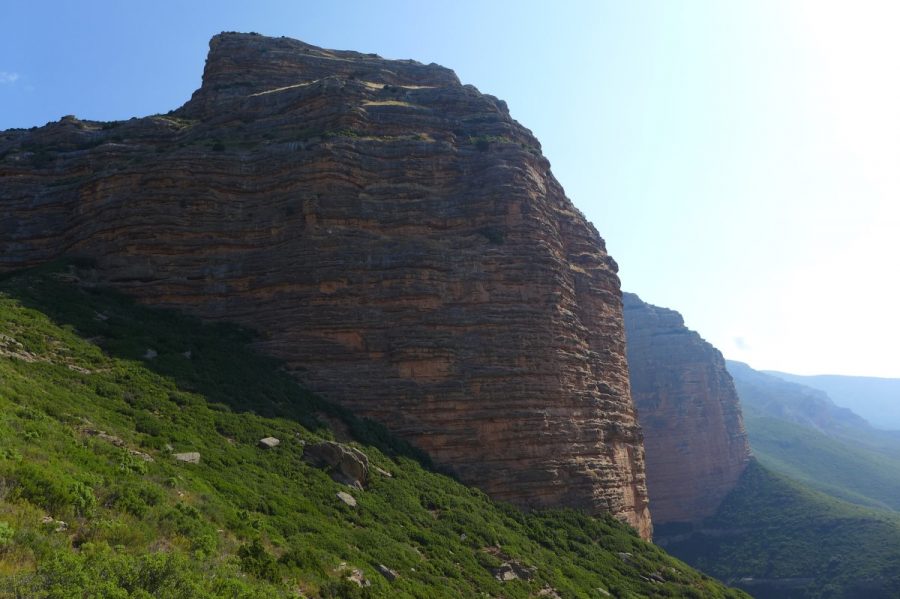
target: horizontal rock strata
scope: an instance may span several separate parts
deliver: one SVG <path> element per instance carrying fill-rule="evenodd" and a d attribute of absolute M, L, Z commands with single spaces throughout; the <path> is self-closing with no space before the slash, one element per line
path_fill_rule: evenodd
<path fill-rule="evenodd" d="M 566 198 L 532 134 L 512 119 L 504 102 L 459 82 L 453 72 L 438 66 L 321 49 L 297 41 L 242 34 L 220 34 L 212 39 L 202 86 L 185 106 L 169 114 L 113 123 L 86 122 L 70 116 L 39 129 L 0 132 L 0 272 L 71 254 L 94 258 L 100 279 L 151 304 L 184 309 L 208 319 L 236 321 L 260 332 L 259 349 L 283 359 L 311 389 L 383 423 L 495 497 L 527 506 L 565 505 L 617 514 L 647 536 L 650 532 L 641 438 L 630 399 L 618 276 L 600 236 Z"/>
<path fill-rule="evenodd" d="M 696 522 L 714 514 L 720 503 L 737 482 L 749 459 L 749 448 L 738 397 L 721 353 L 697 334 L 685 327 L 681 315 L 675 311 L 646 304 L 638 296 L 627 293 L 623 297 L 632 394 L 645 436 L 647 482 L 655 523 Z"/>

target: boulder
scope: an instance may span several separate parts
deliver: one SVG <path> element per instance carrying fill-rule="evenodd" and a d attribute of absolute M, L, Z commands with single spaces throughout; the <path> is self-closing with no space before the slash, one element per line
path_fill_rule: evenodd
<path fill-rule="evenodd" d="M 117 447 L 125 447 L 126 445 L 125 441 L 114 435 L 109 434 L 102 430 L 98 430 L 91 427 L 87 427 L 82 429 L 85 435 L 94 436 Z"/>
<path fill-rule="evenodd" d="M 337 498 L 346 504 L 351 507 L 357 507 L 357 502 L 355 498 L 346 492 L 341 491 L 336 494 Z"/>
<path fill-rule="evenodd" d="M 515 560 L 509 560 L 493 570 L 492 573 L 498 581 L 505 582 L 518 579 L 531 580 L 534 576 L 536 572 L 536 568 L 527 566 Z"/>
<path fill-rule="evenodd" d="M 50 516 L 45 516 L 41 519 L 41 523 L 49 527 L 52 527 L 55 532 L 64 532 L 68 530 L 68 525 L 65 521 L 57 520 Z"/>
<path fill-rule="evenodd" d="M 368 587 L 372 584 L 365 576 L 361 569 L 356 568 L 352 568 L 347 576 L 347 580 L 351 581 L 360 587 Z"/>
<path fill-rule="evenodd" d="M 279 439 L 272 437 L 266 437 L 259 440 L 258 446 L 263 449 L 273 449 L 280 445 L 281 441 Z"/>
<path fill-rule="evenodd" d="M 505 563 L 492 571 L 493 575 L 498 581 L 505 582 L 512 580 L 518 579 L 518 576 L 512 567 L 510 563 Z"/>
<path fill-rule="evenodd" d="M 330 441 L 305 446 L 303 460 L 315 467 L 327 470 L 334 480 L 361 489 L 365 487 L 368 481 L 369 471 L 369 464 L 367 456 L 359 450 L 346 445 Z"/>
<path fill-rule="evenodd" d="M 392 582 L 396 580 L 399 576 L 398 572 L 380 563 L 376 568 L 380 574 L 381 574 L 388 580 Z"/>
<path fill-rule="evenodd" d="M 144 452 L 134 449 L 128 449 L 128 453 L 146 462 L 154 462 L 154 458 L 148 454 Z"/>
<path fill-rule="evenodd" d="M 199 464 L 200 462 L 201 456 L 199 452 L 186 452 L 182 453 L 175 453 L 174 456 L 175 460 L 181 462 L 195 464 Z"/>

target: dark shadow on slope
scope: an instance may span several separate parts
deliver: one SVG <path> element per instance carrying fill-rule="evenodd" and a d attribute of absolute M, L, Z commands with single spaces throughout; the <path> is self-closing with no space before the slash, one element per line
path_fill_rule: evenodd
<path fill-rule="evenodd" d="M 358 442 L 374 446 L 387 455 L 411 457 L 430 469 L 434 469 L 431 459 L 424 451 L 394 436 L 383 426 L 323 399 L 305 389 L 283 367 L 281 362 L 253 351 L 249 346 L 255 335 L 252 331 L 231 324 L 211 323 L 171 310 L 149 308 L 120 293 L 85 283 L 90 278 L 90 264 L 80 260 L 69 260 L 5 274 L 0 279 L 0 291 L 45 314 L 58 324 L 72 329 L 80 336 L 97 345 L 109 356 L 142 362 L 147 368 L 174 381 L 178 389 L 202 395 L 212 404 L 217 404 L 235 412 L 250 412 L 266 417 L 279 417 L 294 420 L 314 431 L 328 428 L 317 416 L 341 420 Z"/>
<path fill-rule="evenodd" d="M 660 525 L 655 528 L 656 542 L 668 552 L 692 565 L 750 593 L 759 599 L 790 599 L 837 598 L 884 599 L 900 596 L 900 519 L 889 512 L 881 512 L 839 501 L 772 472 L 752 460 L 736 487 L 724 501 L 715 515 L 698 525 Z"/>

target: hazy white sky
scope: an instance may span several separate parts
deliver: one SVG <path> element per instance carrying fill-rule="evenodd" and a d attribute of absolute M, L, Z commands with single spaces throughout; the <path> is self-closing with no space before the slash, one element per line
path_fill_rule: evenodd
<path fill-rule="evenodd" d="M 900 3 L 763 0 L 723 2 L 719 0 L 542 2 L 292 1 L 148 2 L 11 0 L 0 4 L 0 21 L 7 25 L 0 41 L 0 128 L 40 125 L 71 112 L 83 118 L 117 119 L 166 111 L 183 103 L 199 84 L 208 37 L 225 29 L 294 37 L 315 44 L 437 63 L 456 69 L 462 80 L 507 100 L 513 116 L 535 132 L 569 196 L 596 225 L 621 268 L 622 285 L 650 302 L 681 311 L 689 325 L 731 357 L 758 367 L 805 374 L 828 373 L 900 377 L 895 341 L 900 339 L 896 269 L 900 231 Z"/>

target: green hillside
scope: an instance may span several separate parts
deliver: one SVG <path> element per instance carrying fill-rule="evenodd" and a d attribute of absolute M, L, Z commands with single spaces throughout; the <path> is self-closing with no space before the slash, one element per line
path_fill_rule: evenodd
<path fill-rule="evenodd" d="M 250 334 L 230 326 L 205 324 L 174 313 L 148 309 L 78 281 L 78 272 L 70 268 L 13 274 L 0 281 L 0 597 L 510 597 L 743 597 L 682 564 L 611 518 L 592 518 L 566 509 L 525 514 L 428 468 L 428 459 L 373 425 L 305 393 L 276 363 L 249 350 Z M 368 456 L 371 478 L 365 491 L 333 481 L 327 472 L 306 463 L 302 455 L 314 442 L 337 436 Z M 175 453 L 200 452 L 199 464 L 176 462 Z M 259 439 L 271 436 L 282 441 L 274 450 L 258 447 Z M 358 502 L 353 508 L 336 496 L 346 492 Z"/>
<path fill-rule="evenodd" d="M 824 392 L 757 371 L 742 363 L 729 361 L 727 365 L 739 394 L 744 414 L 744 421 L 754 454 L 765 465 L 837 498 L 867 506 L 900 511 L 900 438 L 894 433 L 873 428 L 869 423 L 848 409 L 839 407 Z"/>
<path fill-rule="evenodd" d="M 846 443 L 818 431 L 773 418 L 748 416 L 744 420 L 754 453 L 759 461 L 771 469 L 785 474 L 834 497 L 862 505 L 900 511 L 900 460 L 894 460 L 876 451 Z"/>
<path fill-rule="evenodd" d="M 726 499 L 715 515 L 692 529 L 674 526 L 656 531 L 658 540 L 670 553 L 719 578 L 746 589 L 756 598 L 835 598 L 886 599 L 900 596 L 900 518 L 889 512 L 868 509 L 834 499 L 773 472 L 752 461 L 738 485 Z"/>

